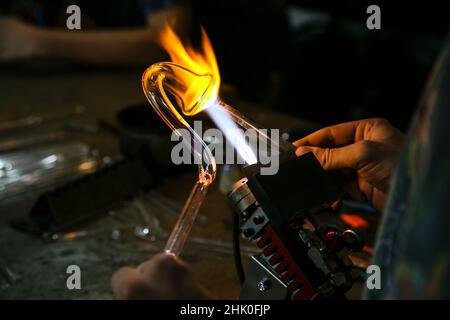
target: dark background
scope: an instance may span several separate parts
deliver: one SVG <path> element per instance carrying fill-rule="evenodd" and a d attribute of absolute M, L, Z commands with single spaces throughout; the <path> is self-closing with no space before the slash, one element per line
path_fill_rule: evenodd
<path fill-rule="evenodd" d="M 449 16 L 445 1 L 375 1 L 353 0 L 193 0 L 196 29 L 201 24 L 205 27 L 213 43 L 224 82 L 235 85 L 241 98 L 265 107 L 274 109 L 323 124 L 327 124 L 368 117 L 384 117 L 402 129 L 406 129 L 432 66 L 442 47 L 449 23 Z M 100 0 L 104 5 L 91 6 L 93 1 L 72 1 L 83 6 L 83 14 L 92 15 L 106 27 L 114 26 L 98 8 L 108 9 L 108 1 Z M 381 30 L 370 30 L 366 29 L 367 8 L 371 3 L 381 7 Z M 47 16 L 56 16 L 62 6 L 68 4 L 63 1 L 41 0 Z M 128 14 L 136 16 L 134 26 L 144 23 L 130 3 Z M 22 1 L 1 1 L 0 13 L 13 5 Z"/>
<path fill-rule="evenodd" d="M 385 117 L 402 129 L 406 129 L 411 115 L 417 103 L 431 68 L 442 47 L 449 23 L 449 15 L 444 2 L 434 1 L 367 1 L 355 0 L 337 1 L 329 0 L 245 1 L 230 0 L 226 1 L 196 1 L 197 13 L 208 31 L 215 46 L 224 80 L 237 85 L 242 95 L 261 104 L 298 116 L 327 124 L 367 117 Z M 370 30 L 366 28 L 366 9 L 372 3 L 381 7 L 381 30 Z M 296 23 L 294 18 L 306 10 L 316 15 L 307 23 Z"/>

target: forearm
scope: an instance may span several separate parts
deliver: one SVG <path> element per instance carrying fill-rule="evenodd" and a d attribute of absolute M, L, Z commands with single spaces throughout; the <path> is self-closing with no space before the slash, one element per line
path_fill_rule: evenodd
<path fill-rule="evenodd" d="M 163 53 L 159 46 L 154 42 L 155 36 L 151 29 L 144 29 L 125 30 L 119 31 L 89 31 L 85 32 L 41 29 L 36 36 L 37 44 L 36 56 L 42 58 L 62 59 L 80 63 L 98 65 L 147 65 L 159 60 L 163 57 Z"/>

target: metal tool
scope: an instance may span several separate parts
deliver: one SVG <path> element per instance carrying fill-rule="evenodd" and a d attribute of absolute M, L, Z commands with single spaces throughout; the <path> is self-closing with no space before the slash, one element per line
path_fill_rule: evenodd
<path fill-rule="evenodd" d="M 251 257 L 245 276 L 240 261 L 240 253 L 236 252 L 237 269 L 242 284 L 241 299 L 299 299 L 304 300 L 345 298 L 344 294 L 359 276 L 359 272 L 348 257 L 349 252 L 361 250 L 362 244 L 357 231 L 346 229 L 346 226 L 331 209 L 330 205 L 341 196 L 341 192 L 327 175 L 311 152 L 296 159 L 293 152 L 280 165 L 280 169 L 276 175 L 249 174 L 244 178 L 235 183 L 229 197 L 230 201 L 235 212 L 235 226 L 234 239 L 238 251 L 239 233 L 254 242 L 261 249 L 260 253 Z M 252 167 L 247 172 L 257 172 Z"/>

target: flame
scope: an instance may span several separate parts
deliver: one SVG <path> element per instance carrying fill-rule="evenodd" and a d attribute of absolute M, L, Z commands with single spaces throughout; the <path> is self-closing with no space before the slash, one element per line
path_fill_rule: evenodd
<path fill-rule="evenodd" d="M 204 29 L 201 29 L 202 37 L 202 44 L 200 52 L 189 45 L 184 45 L 180 39 L 167 23 L 159 37 L 159 41 L 161 45 L 167 52 L 170 56 L 172 65 L 169 62 L 171 72 L 164 75 L 164 86 L 161 92 L 166 103 L 179 122 L 180 121 L 185 122 L 184 119 L 180 119 L 179 114 L 175 105 L 179 107 L 184 115 L 188 116 L 192 116 L 206 110 L 219 129 L 223 132 L 227 139 L 232 143 L 238 154 L 248 164 L 253 164 L 257 162 L 257 158 L 253 151 L 247 143 L 243 133 L 239 130 L 237 125 L 223 109 L 220 103 L 218 96 L 221 78 L 216 58 L 210 41 Z M 164 114 L 160 114 L 164 120 L 171 128 L 175 128 Z M 166 93 L 169 93 L 175 97 L 177 103 L 173 103 Z"/>
<path fill-rule="evenodd" d="M 217 101 L 220 84 L 220 74 L 216 58 L 210 41 L 204 29 L 201 29 L 202 37 L 202 48 L 199 52 L 187 44 L 186 47 L 168 24 L 160 34 L 159 42 L 169 55 L 173 63 L 177 64 L 196 74 L 198 76 L 193 78 L 191 74 L 173 69 L 177 79 L 183 86 L 183 90 L 176 91 L 183 102 L 182 111 L 185 115 L 190 116 L 194 115 L 204 110 Z"/>
<path fill-rule="evenodd" d="M 353 228 L 359 228 L 364 229 L 368 228 L 369 224 L 367 220 L 366 220 L 362 217 L 357 215 L 344 213 L 341 213 L 340 215 L 340 219 Z"/>

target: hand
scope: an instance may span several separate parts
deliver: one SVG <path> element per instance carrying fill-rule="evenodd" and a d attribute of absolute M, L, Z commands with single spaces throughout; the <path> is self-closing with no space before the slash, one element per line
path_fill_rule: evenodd
<path fill-rule="evenodd" d="M 26 24 L 15 18 L 0 18 L 0 61 L 6 61 L 6 62 L 25 59 L 33 57 L 38 54 L 39 33 L 39 29 L 30 25 Z"/>
<path fill-rule="evenodd" d="M 158 254 L 150 260 L 142 264 L 136 269 L 127 267 L 119 270 L 113 275 L 112 282 L 113 294 L 118 299 L 204 299 L 208 298 L 206 291 L 193 279 L 192 275 L 185 264 L 173 255 L 167 254 Z"/>
<path fill-rule="evenodd" d="M 294 142 L 295 146 L 299 147 L 296 152 L 297 156 L 312 151 L 325 170 L 335 173 L 341 180 L 346 191 L 357 200 L 366 200 L 381 212 L 384 208 L 391 179 L 400 154 L 404 139 L 404 135 L 387 121 L 383 119 L 369 119 L 344 123 L 324 128 L 315 132 L 304 138 Z"/>

